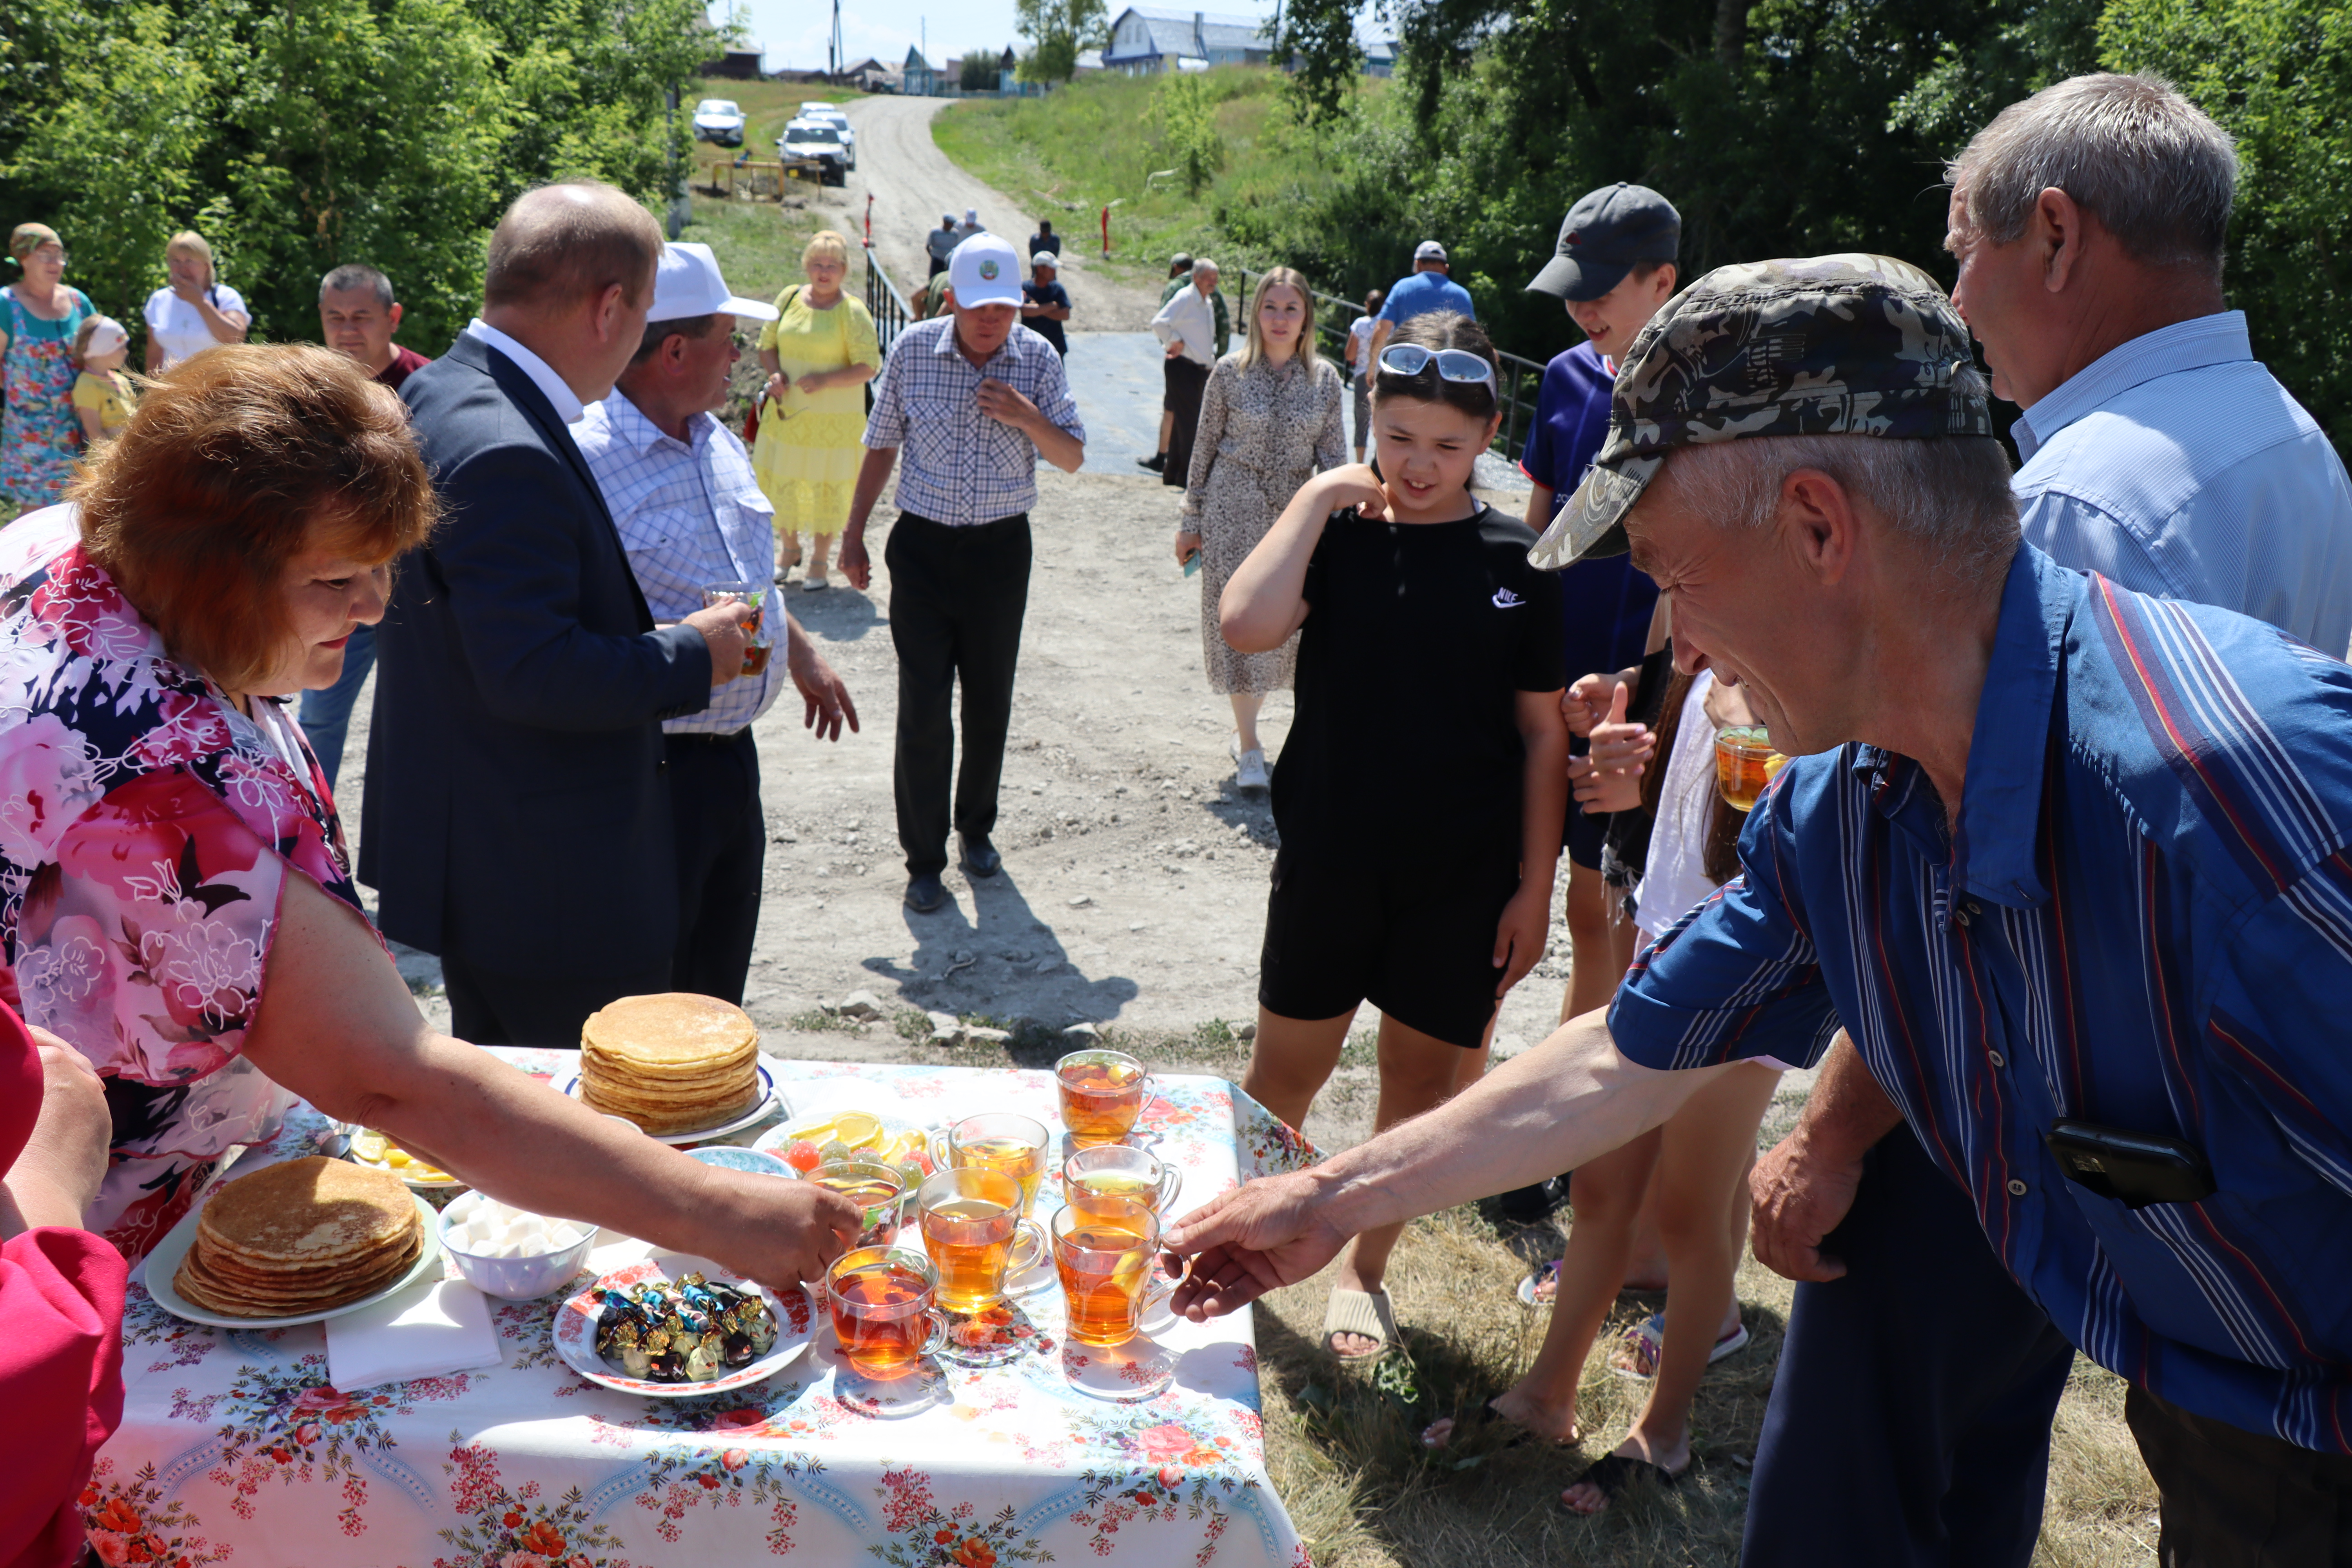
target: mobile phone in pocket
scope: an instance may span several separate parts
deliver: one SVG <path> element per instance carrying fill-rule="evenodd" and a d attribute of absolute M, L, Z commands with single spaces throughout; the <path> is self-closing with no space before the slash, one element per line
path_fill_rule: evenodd
<path fill-rule="evenodd" d="M 2071 1180 L 2090 1191 L 2136 1210 L 2154 1204 L 2197 1202 L 2216 1192 L 2210 1165 L 2200 1150 L 2181 1139 L 2063 1118 L 2053 1123 L 2044 1142 Z"/>

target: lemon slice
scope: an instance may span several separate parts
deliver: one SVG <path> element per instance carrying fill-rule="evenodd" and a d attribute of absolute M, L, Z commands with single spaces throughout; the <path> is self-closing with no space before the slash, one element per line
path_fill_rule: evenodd
<path fill-rule="evenodd" d="M 373 1163 L 383 1163 L 389 1144 L 387 1138 L 380 1132 L 371 1130 L 364 1130 L 354 1134 L 351 1141 L 351 1151 L 362 1159 Z"/>
<path fill-rule="evenodd" d="M 795 1129 L 793 1135 L 795 1140 L 807 1142 L 820 1147 L 836 1138 L 835 1121 L 827 1120 Z"/>
<path fill-rule="evenodd" d="M 1773 778 L 1786 764 L 1789 760 L 1786 755 L 1776 752 L 1766 759 L 1764 764 L 1765 774 L 1768 781 Z"/>
<path fill-rule="evenodd" d="M 840 1113 L 834 1122 L 834 1136 L 855 1150 L 874 1145 L 883 1135 L 883 1127 L 879 1119 L 868 1113 L 852 1110 Z"/>

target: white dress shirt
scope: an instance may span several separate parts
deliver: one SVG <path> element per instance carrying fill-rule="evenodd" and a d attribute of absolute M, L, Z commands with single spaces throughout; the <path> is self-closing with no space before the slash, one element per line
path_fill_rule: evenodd
<path fill-rule="evenodd" d="M 214 336 L 196 306 L 181 298 L 168 287 L 153 291 L 142 310 L 151 335 L 163 350 L 163 366 L 167 368 L 223 342 Z M 207 297 L 215 310 L 226 313 L 233 311 L 250 316 L 249 309 L 240 292 L 225 284 L 211 285 Z"/>
<path fill-rule="evenodd" d="M 470 321 L 465 332 L 499 352 L 516 364 L 549 399 L 560 421 L 569 426 L 581 419 L 584 407 L 578 396 L 544 360 L 521 342 L 477 317 Z"/>
<path fill-rule="evenodd" d="M 1181 342 L 1184 357 L 1205 368 L 1215 363 L 1215 326 L 1213 307 L 1196 284 L 1182 288 L 1163 305 L 1150 324 L 1160 342 Z"/>
<path fill-rule="evenodd" d="M 2223 607 L 2269 622 L 2337 659 L 2352 642 L 2352 481 L 2320 426 L 2252 355 L 2243 312 L 2229 311 L 2178 322 L 2119 344 L 2022 413 L 2011 431 L 2025 462 L 2014 479 L 2024 538 L 2072 569 L 2097 572 L 2133 591 Z"/>

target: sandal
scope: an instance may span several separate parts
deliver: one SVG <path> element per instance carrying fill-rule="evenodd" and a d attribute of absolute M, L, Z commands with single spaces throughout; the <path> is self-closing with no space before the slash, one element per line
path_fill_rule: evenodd
<path fill-rule="evenodd" d="M 1636 1364 L 1630 1367 L 1618 1364 L 1612 1358 L 1612 1371 L 1630 1380 L 1641 1381 L 1654 1377 L 1662 1359 L 1664 1331 L 1664 1312 L 1651 1316 L 1621 1336 L 1621 1344 L 1631 1350 Z M 1752 1338 L 1743 1320 L 1733 1329 L 1718 1337 L 1709 1352 L 1707 1364 L 1714 1364 L 1747 1347 Z"/>
<path fill-rule="evenodd" d="M 1630 1456 L 1612 1453 L 1593 1463 L 1570 1483 L 1571 1488 L 1579 1484 L 1590 1484 L 1598 1489 L 1610 1502 L 1645 1476 L 1653 1478 L 1663 1489 L 1675 1486 L 1686 1471 L 1670 1472 L 1656 1464 Z M 1571 1513 L 1580 1512 L 1562 1502 L 1563 1509 Z"/>
<path fill-rule="evenodd" d="M 1322 1331 L 1326 1349 L 1342 1363 L 1368 1363 L 1386 1354 L 1397 1334 L 1392 1304 L 1385 1289 L 1369 1292 L 1335 1287 L 1330 1293 Z M 1375 1340 L 1378 1348 L 1371 1352 L 1352 1355 L 1340 1353 L 1331 1342 L 1341 1332 Z"/>
<path fill-rule="evenodd" d="M 1424 1447 L 1442 1451 L 1463 1442 L 1473 1441 L 1495 1426 L 1507 1428 L 1511 1436 L 1493 1447 L 1503 1449 L 1515 1448 L 1540 1440 L 1554 1447 L 1566 1448 L 1576 1447 L 1581 1437 L 1563 1439 L 1538 1439 L 1538 1435 L 1495 1408 L 1491 1402 L 1484 1402 L 1453 1418 L 1453 1426 L 1443 1437 L 1432 1439 L 1436 1422 L 1423 1430 L 1420 1440 Z"/>

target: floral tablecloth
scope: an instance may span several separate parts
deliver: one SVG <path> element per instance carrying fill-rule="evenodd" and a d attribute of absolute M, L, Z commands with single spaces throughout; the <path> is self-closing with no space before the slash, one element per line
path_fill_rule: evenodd
<path fill-rule="evenodd" d="M 728 1394 L 675 1401 L 625 1395 L 585 1383 L 555 1358 L 550 1327 L 560 1295 L 528 1303 L 492 1302 L 505 1357 L 500 1367 L 346 1392 L 330 1386 L 323 1329 L 219 1331 L 171 1317 L 133 1283 L 125 1324 L 126 1412 L 83 1497 L 97 1552 L 107 1563 L 235 1563 L 240 1568 L 397 1565 L 408 1568 L 646 1568 L 649 1564 L 856 1562 L 961 1568 L 1096 1558 L 1141 1564 L 1306 1564 L 1309 1558 L 1265 1477 L 1251 1314 L 1161 1329 L 1158 1342 L 1177 1359 L 1173 1386 L 1143 1403 L 1107 1403 L 1072 1390 L 1062 1369 L 1063 1304 L 1056 1288 L 1024 1299 L 1035 1343 L 1009 1365 L 929 1371 L 933 1404 L 911 1415 L 876 1415 L 838 1375 L 821 1318 L 814 1342 L 770 1382 Z M 1160 1155 L 1184 1170 L 1179 1213 L 1244 1179 L 1308 1163 L 1313 1149 L 1224 1079 L 1163 1075 L 1144 1121 Z M 786 1099 L 843 1074 L 876 1079 L 940 1122 L 986 1109 L 1018 1110 L 1058 1128 L 1049 1073 L 770 1060 Z M 307 1109 L 248 1159 L 288 1158 L 334 1147 L 336 1128 Z M 572 1053 L 501 1050 L 527 1071 L 570 1073 Z"/>

